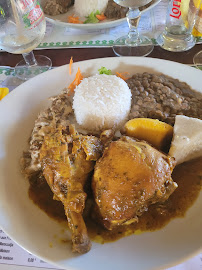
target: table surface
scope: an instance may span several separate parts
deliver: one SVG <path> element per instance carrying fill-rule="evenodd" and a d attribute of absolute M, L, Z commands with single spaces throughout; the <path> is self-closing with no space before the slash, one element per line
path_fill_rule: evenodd
<path fill-rule="evenodd" d="M 116 57 L 113 52 L 112 48 L 70 48 L 66 49 L 58 49 L 36 50 L 34 51 L 35 55 L 45 55 L 52 59 L 52 65 L 55 67 L 63 65 L 69 63 L 70 57 L 73 56 L 74 62 L 91 59 L 109 57 Z M 156 45 L 153 51 L 148 57 L 157 58 L 174 61 L 180 63 L 193 65 L 193 59 L 194 55 L 202 49 L 202 44 L 198 44 L 190 50 L 185 52 L 175 53 L 164 50 L 157 46 Z M 22 59 L 22 55 L 17 55 L 4 52 L 0 52 L 0 66 L 9 66 L 13 67 Z M 1 265 L 1 269 L 9 270 L 22 269 L 28 269 L 28 267 L 19 266 L 13 265 Z M 187 267 L 193 267 L 194 261 L 187 262 Z M 182 265 L 180 269 L 186 269 Z M 34 269 L 39 270 L 39 268 L 32 267 Z M 197 266 L 201 263 L 197 261 Z"/>
<path fill-rule="evenodd" d="M 55 67 L 63 65 L 69 63 L 70 57 L 73 56 L 74 62 L 91 59 L 109 57 L 116 57 L 112 49 L 113 48 L 69 48 L 65 49 L 58 49 L 36 50 L 34 51 L 35 55 L 45 55 L 52 59 L 52 65 Z M 154 51 L 147 57 L 157 58 L 174 61 L 185 64 L 193 64 L 193 58 L 196 53 L 202 49 L 202 44 L 196 44 L 195 47 L 188 51 L 184 52 L 171 52 L 164 50 L 158 46 L 155 46 Z M 8 52 L 0 52 L 0 66 L 9 66 L 13 67 L 22 59 L 21 55 L 6 53 Z"/>

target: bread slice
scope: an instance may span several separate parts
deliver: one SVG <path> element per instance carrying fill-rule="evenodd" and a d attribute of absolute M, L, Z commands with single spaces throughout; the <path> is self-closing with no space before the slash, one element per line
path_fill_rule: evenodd
<path fill-rule="evenodd" d="M 196 118 L 192 118 L 181 115 L 177 115 L 175 121 L 173 137 L 171 144 L 171 147 L 169 151 L 169 155 L 175 158 L 178 165 L 179 164 L 184 162 L 202 156 L 202 120 L 200 120 Z"/>

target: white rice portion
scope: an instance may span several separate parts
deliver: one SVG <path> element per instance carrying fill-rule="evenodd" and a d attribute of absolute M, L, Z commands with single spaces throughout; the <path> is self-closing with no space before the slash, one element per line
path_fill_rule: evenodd
<path fill-rule="evenodd" d="M 128 115 L 131 107 L 131 91 L 128 86 L 126 82 L 120 78 L 114 75 L 107 75 L 104 74 L 100 75 L 96 75 L 83 79 L 81 83 L 76 87 L 75 92 L 73 99 L 73 107 L 76 119 L 76 120 L 81 127 L 86 129 L 90 131 L 101 131 L 106 129 L 117 128 L 121 127 L 127 120 Z"/>
<path fill-rule="evenodd" d="M 81 17 L 83 18 L 88 16 L 92 12 L 94 12 L 95 13 L 98 9 L 100 13 L 104 12 L 107 6 L 108 2 L 108 0 L 75 0 L 74 7 L 76 15 L 77 14 Z"/>

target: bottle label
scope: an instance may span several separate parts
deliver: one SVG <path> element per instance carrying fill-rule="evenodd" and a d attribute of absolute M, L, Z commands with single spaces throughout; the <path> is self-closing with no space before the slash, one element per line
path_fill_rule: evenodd
<path fill-rule="evenodd" d="M 22 10 L 26 10 L 27 8 L 31 8 L 33 5 L 34 1 L 37 1 L 35 0 L 22 0 L 20 1 L 21 7 Z"/>
<path fill-rule="evenodd" d="M 181 17 L 180 4 L 181 6 L 181 0 L 177 0 L 172 2 L 173 6 L 172 4 L 172 9 L 170 15 L 170 16 L 175 18 L 178 19 Z"/>
<path fill-rule="evenodd" d="M 44 19 L 44 15 L 42 10 L 38 1 L 36 3 L 34 7 L 32 2 L 30 6 L 30 1 L 25 0 L 21 0 L 21 4 L 22 2 L 23 4 L 22 8 L 25 10 L 27 9 L 27 11 L 24 16 L 23 14 L 23 19 L 25 26 L 25 28 L 29 28 L 30 29 L 34 28 L 39 25 L 42 20 Z M 33 3 L 36 0 L 32 0 Z"/>

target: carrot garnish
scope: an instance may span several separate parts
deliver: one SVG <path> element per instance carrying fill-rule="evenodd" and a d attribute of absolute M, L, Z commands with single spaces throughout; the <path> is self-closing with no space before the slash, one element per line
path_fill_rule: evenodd
<path fill-rule="evenodd" d="M 127 72 L 123 72 L 123 73 L 116 72 L 116 76 L 119 77 L 125 81 L 130 77 L 126 76 L 130 73 Z"/>
<path fill-rule="evenodd" d="M 71 76 L 72 71 L 73 57 L 71 57 L 69 65 L 69 73 Z"/>
<path fill-rule="evenodd" d="M 68 17 L 68 23 L 81 24 L 84 22 L 80 21 L 79 17 L 76 17 L 73 15 L 69 16 Z"/>
<path fill-rule="evenodd" d="M 106 15 L 105 17 L 104 13 L 100 14 L 97 14 L 96 16 L 99 21 L 102 21 L 106 19 Z"/>
<path fill-rule="evenodd" d="M 78 86 L 80 84 L 83 79 L 83 77 L 81 73 L 80 69 L 79 67 L 74 80 L 68 87 L 69 90 L 71 90 L 69 91 L 73 93 L 77 85 Z"/>

